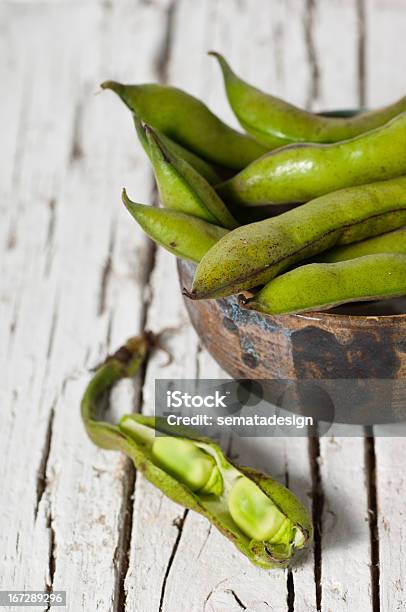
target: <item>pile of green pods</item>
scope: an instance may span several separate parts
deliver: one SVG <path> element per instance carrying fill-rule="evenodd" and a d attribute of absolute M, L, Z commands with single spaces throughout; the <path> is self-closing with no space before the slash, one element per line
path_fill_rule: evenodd
<path fill-rule="evenodd" d="M 83 421 L 88 435 L 95 444 L 104 449 L 120 450 L 132 459 L 137 469 L 153 484 L 172 500 L 203 515 L 253 563 L 263 569 L 286 568 L 296 551 L 312 541 L 312 523 L 306 509 L 291 491 L 265 474 L 248 468 L 238 467 L 225 457 L 220 447 L 210 439 L 199 437 L 196 432 L 188 428 L 168 425 L 166 419 L 138 414 L 126 414 L 117 425 L 98 419 L 104 395 L 120 379 L 134 376 L 156 340 L 151 334 L 144 334 L 130 340 L 96 370 L 83 396 L 81 407 Z"/>
<path fill-rule="evenodd" d="M 356 113 L 316 114 L 308 112 L 254 87 L 237 76 L 220 54 L 211 52 L 220 65 L 229 102 L 245 134 L 226 126 L 202 101 L 177 88 L 156 84 L 125 85 L 114 81 L 105 81 L 101 88 L 113 90 L 130 110 L 137 135 L 152 165 L 162 207 L 148 206 L 132 201 L 124 190 L 122 196 L 125 206 L 147 235 L 179 258 L 188 259 L 197 265 L 192 287 L 184 287 L 184 295 L 192 299 L 214 299 L 240 293 L 241 306 L 276 315 L 329 309 L 342 303 L 393 298 L 406 295 L 406 96 L 384 108 Z"/>
<path fill-rule="evenodd" d="M 102 88 L 114 91 L 130 111 L 131 125 L 150 161 L 162 207 L 137 203 L 123 189 L 122 200 L 129 213 L 152 240 L 178 257 L 197 264 L 192 285 L 182 290 L 189 299 L 216 299 L 238 294 L 240 306 L 276 316 L 328 309 L 347 302 L 393 298 L 406 295 L 406 97 L 382 109 L 338 116 L 313 114 L 259 90 L 237 77 L 221 54 L 211 53 L 220 63 L 229 103 L 246 134 L 229 127 L 199 100 L 178 88 L 157 84 L 124 85 L 115 81 L 104 81 Z M 81 406 L 84 425 L 89 436 L 98 447 L 125 452 L 144 476 L 172 500 L 203 515 L 253 563 L 263 568 L 287 567 L 296 552 L 312 541 L 312 522 L 304 506 L 288 489 L 263 473 L 234 465 L 214 442 L 185 427 L 169 426 L 165 419 L 135 414 L 125 415 L 117 425 L 99 419 L 104 396 L 118 380 L 134 375 L 158 340 L 150 333 L 134 338 L 98 367 L 84 394 Z"/>

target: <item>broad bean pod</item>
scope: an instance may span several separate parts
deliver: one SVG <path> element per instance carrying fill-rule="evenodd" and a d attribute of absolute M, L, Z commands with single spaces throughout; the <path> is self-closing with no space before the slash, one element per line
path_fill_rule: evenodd
<path fill-rule="evenodd" d="M 387 179 L 406 174 L 406 112 L 401 114 L 383 126 L 349 140 L 331 144 L 309 144 L 289 145 L 271 152 L 253 162 L 238 174 L 218 187 L 218 192 L 222 199 L 243 206 L 252 206 L 269 203 L 274 204 L 306 202 L 314 198 L 339 189 Z"/>
<path fill-rule="evenodd" d="M 208 182 L 185 160 L 178 156 L 175 152 L 168 149 L 160 138 L 151 127 L 145 125 L 138 129 L 144 129 L 150 158 L 154 171 L 161 200 L 164 206 L 230 229 L 237 228 L 238 224 L 223 202 Z"/>
<path fill-rule="evenodd" d="M 383 253 L 393 253 L 406 254 L 406 227 L 380 235 L 355 243 L 336 247 L 319 255 L 314 260 L 318 262 L 333 263 L 367 255 Z"/>
<path fill-rule="evenodd" d="M 155 132 L 167 150 L 171 151 L 178 157 L 186 161 L 203 177 L 212 185 L 219 184 L 221 180 L 220 176 L 215 167 L 190 151 L 177 143 L 158 130 L 155 130 Z M 146 153 L 150 158 L 150 150 L 147 138 L 146 137 L 144 126 L 135 113 L 132 113 L 134 125 L 140 142 L 142 145 Z"/>
<path fill-rule="evenodd" d="M 272 280 L 257 294 L 252 298 L 247 300 L 241 295 L 240 302 L 249 308 L 270 314 L 291 314 L 317 310 L 325 310 L 349 302 L 368 301 L 398 297 L 406 295 L 406 254 L 381 253 L 368 255 L 334 263 L 314 263 L 298 267 Z"/>
<path fill-rule="evenodd" d="M 406 224 L 406 177 L 346 189 L 328 194 L 273 218 L 237 228 L 220 239 L 206 254 L 197 267 L 191 291 L 184 290 L 185 295 L 194 299 L 222 297 L 264 284 L 298 262 L 338 245 L 352 243 L 399 228 Z"/>
<path fill-rule="evenodd" d="M 130 457 L 139 471 L 154 485 L 175 502 L 202 514 L 254 564 L 265 569 L 287 567 L 296 550 L 310 543 L 312 536 L 312 524 L 307 511 L 300 501 L 286 488 L 265 474 L 243 467 L 237 467 L 226 458 L 219 446 L 209 439 L 197 436 L 192 430 L 168 425 L 165 419 L 133 414 L 124 416 L 118 426 L 97 419 L 100 409 L 100 399 L 120 379 L 133 376 L 156 341 L 149 333 L 131 340 L 97 369 L 84 394 L 81 405 L 82 418 L 88 434 L 94 443 L 104 449 L 120 450 Z"/>
<path fill-rule="evenodd" d="M 211 112 L 209 108 L 198 99 L 177 88 L 155 84 L 127 85 L 112 81 L 107 81 L 101 84 L 101 88 L 113 90 L 139 119 L 159 130 L 183 147 L 210 162 L 228 168 L 238 170 L 244 167 L 267 151 L 267 147 L 258 143 L 250 136 L 238 132 L 227 125 Z"/>
<path fill-rule="evenodd" d="M 219 53 L 212 52 L 208 54 L 217 58 L 222 71 L 228 100 L 236 116 L 242 127 L 259 141 L 267 145 L 270 149 L 298 142 L 331 143 L 345 140 L 374 129 L 386 123 L 399 114 L 406 111 L 406 96 L 385 107 L 370 111 L 362 112 L 352 117 L 343 118 L 313 114 L 286 102 L 279 98 L 268 94 L 250 85 L 237 76 L 223 57 Z"/>
<path fill-rule="evenodd" d="M 121 197 L 127 209 L 148 236 L 167 250 L 182 259 L 186 259 L 198 263 L 209 249 L 222 237 L 227 233 L 225 229 L 192 216 L 173 210 L 145 205 L 133 202 L 128 197 L 124 189 Z"/>

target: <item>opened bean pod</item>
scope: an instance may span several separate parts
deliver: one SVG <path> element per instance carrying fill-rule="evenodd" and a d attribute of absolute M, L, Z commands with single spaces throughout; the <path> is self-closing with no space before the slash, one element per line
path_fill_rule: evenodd
<path fill-rule="evenodd" d="M 272 203 L 276 204 L 300 202 L 306 202 L 314 198 L 339 189 L 387 179 L 406 174 L 406 112 L 401 114 L 383 126 L 349 140 L 331 144 L 309 144 L 289 145 L 273 151 L 254 161 L 238 174 L 219 186 L 218 193 L 226 203 L 229 201 L 241 206 L 252 206 Z"/>
<path fill-rule="evenodd" d="M 265 569 L 287 566 L 297 549 L 301 549 L 312 540 L 312 526 L 310 518 L 304 506 L 290 491 L 270 477 L 248 468 L 237 467 L 226 458 L 219 446 L 209 439 L 200 437 L 190 430 L 168 426 L 165 419 L 133 414 L 124 416 L 118 426 L 97 420 L 102 396 L 120 379 L 134 374 L 154 343 L 154 338 L 149 334 L 131 340 L 97 369 L 85 392 L 82 402 L 82 416 L 87 432 L 94 443 L 103 448 L 123 451 L 132 459 L 137 469 L 153 484 L 174 501 L 203 515 L 253 563 Z"/>
<path fill-rule="evenodd" d="M 292 143 L 301 142 L 328 143 L 336 142 L 348 139 L 381 126 L 402 112 L 406 111 L 406 96 L 392 104 L 382 108 L 366 112 L 362 112 L 352 117 L 329 117 L 311 113 L 286 102 L 276 97 L 263 92 L 245 82 L 233 72 L 223 56 L 215 52 L 208 53 L 217 58 L 223 74 L 228 100 L 237 118 L 244 129 L 271 149 Z"/>
<path fill-rule="evenodd" d="M 383 181 L 364 186 L 354 187 L 328 194 L 274 218 L 240 227 L 227 234 L 208 251 L 197 267 L 191 291 L 185 290 L 186 295 L 194 299 L 221 297 L 236 293 L 264 284 L 296 263 L 337 245 L 353 243 L 406 225 L 406 176 L 388 181 Z"/>

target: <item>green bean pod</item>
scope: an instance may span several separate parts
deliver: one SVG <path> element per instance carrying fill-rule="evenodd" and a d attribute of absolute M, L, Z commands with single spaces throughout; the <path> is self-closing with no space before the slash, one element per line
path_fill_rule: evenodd
<path fill-rule="evenodd" d="M 401 229 L 390 232 L 351 244 L 336 247 L 319 255 L 314 261 L 328 263 L 334 263 L 368 255 L 383 253 L 393 253 L 406 254 L 406 228 Z"/>
<path fill-rule="evenodd" d="M 217 58 L 222 71 L 228 100 L 241 126 L 257 140 L 267 145 L 270 149 L 298 142 L 331 143 L 349 139 L 383 125 L 401 113 L 406 111 L 406 96 L 392 104 L 379 109 L 360 113 L 352 117 L 327 117 L 311 113 L 304 110 L 266 93 L 248 84 L 234 73 L 224 58 L 220 54 L 212 52 L 208 54 Z"/>
<path fill-rule="evenodd" d="M 406 177 L 346 189 L 328 194 L 273 218 L 237 228 L 222 238 L 207 252 L 197 267 L 191 291 L 184 290 L 185 295 L 194 299 L 222 297 L 264 284 L 298 262 L 338 245 L 352 243 L 399 228 L 406 224 Z"/>
<path fill-rule="evenodd" d="M 236 228 L 238 224 L 210 184 L 185 160 L 179 157 L 174 151 L 167 148 L 153 129 L 145 124 L 144 129 L 150 158 L 156 179 L 161 200 L 164 206 L 202 219 L 230 229 Z"/>
<path fill-rule="evenodd" d="M 122 451 L 130 457 L 139 471 L 154 485 L 176 503 L 202 514 L 254 564 L 265 569 L 286 568 L 296 551 L 309 544 L 312 538 L 312 523 L 307 511 L 300 501 L 285 487 L 268 476 L 248 468 L 237 467 L 226 458 L 219 446 L 209 439 L 200 437 L 192 430 L 167 424 L 166 419 L 133 414 L 124 416 L 118 426 L 97 419 L 100 409 L 100 401 L 106 392 L 120 379 L 134 375 L 140 364 L 141 356 L 145 357 L 154 341 L 149 335 L 131 340 L 97 369 L 84 394 L 81 405 L 82 417 L 88 434 L 94 443 L 102 448 Z"/>
<path fill-rule="evenodd" d="M 177 88 L 156 84 L 126 85 L 113 81 L 107 81 L 101 84 L 102 89 L 112 89 L 131 110 L 143 121 L 160 131 L 180 145 L 206 160 L 224 167 L 237 170 L 243 168 L 255 159 L 264 154 L 268 149 L 255 141 L 252 137 L 238 132 L 224 123 L 210 111 L 208 107 L 196 98 Z"/>
<path fill-rule="evenodd" d="M 199 262 L 208 250 L 222 237 L 226 234 L 227 230 L 192 216 L 173 210 L 144 205 L 133 202 L 129 199 L 125 190 L 123 190 L 122 197 L 123 202 L 127 209 L 148 236 L 154 241 L 179 258 Z"/>
<path fill-rule="evenodd" d="M 214 166 L 204 160 L 166 136 L 158 130 L 154 130 L 158 138 L 162 142 L 166 149 L 173 153 L 177 157 L 186 161 L 203 177 L 212 185 L 220 183 L 221 179 L 219 174 L 216 170 Z M 150 158 L 150 149 L 143 124 L 139 119 L 135 113 L 132 113 L 134 125 L 140 142 L 142 145 L 146 153 Z"/>
<path fill-rule="evenodd" d="M 240 302 L 249 308 L 270 314 L 291 314 L 317 310 L 325 310 L 348 302 L 369 301 L 398 297 L 406 295 L 406 254 L 381 253 L 368 255 L 334 263 L 313 263 L 299 267 L 273 279 L 257 294 L 252 298 L 247 300 L 241 295 Z"/>
<path fill-rule="evenodd" d="M 238 174 L 218 187 L 218 192 L 224 201 L 246 206 L 300 202 L 306 202 L 314 198 L 339 189 L 392 178 L 406 173 L 406 111 L 383 126 L 349 140 L 331 144 L 312 144 L 290 145 L 271 152 L 252 163 Z"/>

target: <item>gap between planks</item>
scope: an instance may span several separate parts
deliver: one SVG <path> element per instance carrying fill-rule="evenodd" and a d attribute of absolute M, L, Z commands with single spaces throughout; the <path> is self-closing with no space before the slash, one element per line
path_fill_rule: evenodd
<path fill-rule="evenodd" d="M 380 612 L 380 577 L 379 560 L 380 556 L 379 549 L 378 524 L 378 505 L 377 494 L 376 471 L 376 463 L 375 442 L 372 429 L 364 431 L 366 436 L 364 441 L 365 457 L 365 476 L 367 489 L 368 509 L 370 538 L 371 556 L 370 568 L 371 574 L 372 596 L 372 612 Z"/>
<path fill-rule="evenodd" d="M 135 484 L 136 486 L 136 471 L 132 462 L 127 458 L 124 470 L 124 493 L 119 525 L 121 525 L 115 558 L 117 566 L 116 573 L 115 595 L 113 605 L 113 612 L 125 612 L 127 597 L 125 586 L 125 581 L 129 567 L 130 550 L 133 527 Z M 174 16 L 176 8 L 176 0 L 172 0 L 166 9 L 161 49 L 157 56 L 155 67 L 158 79 L 162 83 L 166 83 L 169 63 L 172 38 Z M 153 296 L 151 278 L 155 267 L 157 246 L 153 242 L 149 241 L 145 273 L 141 282 L 146 296 L 142 309 L 141 324 L 141 329 L 144 330 Z M 181 537 L 183 525 L 187 515 L 185 510 L 181 522 L 178 527 L 179 531 L 165 574 L 161 589 L 160 606 L 159 610 L 162 610 L 165 593 L 166 581 Z M 140 385 L 137 400 L 138 405 L 142 412 L 143 400 L 143 391 L 145 380 L 147 363 L 143 363 L 140 373 Z M 154 205 L 158 205 L 158 194 L 153 176 L 151 173 L 153 200 Z M 108 279 L 104 273 L 101 280 L 101 297 L 105 292 Z M 105 271 L 109 272 L 110 251 L 108 255 Z"/>
<path fill-rule="evenodd" d="M 124 582 L 128 567 L 129 553 L 132 529 L 133 509 L 133 499 L 136 476 L 136 472 L 131 461 L 127 459 L 123 472 L 123 497 L 120 512 L 118 543 L 114 554 L 115 576 L 113 612 L 124 611 L 126 598 L 124 587 Z M 48 490 L 48 485 L 46 475 L 52 442 L 53 426 L 55 407 L 52 406 L 48 421 L 42 455 L 37 476 L 37 498 L 34 512 L 36 518 L 41 500 L 46 496 L 47 503 L 46 514 L 49 538 L 48 580 L 44 588 L 50 593 L 53 589 L 53 581 L 57 565 L 57 558 L 56 551 L 57 545 L 55 531 L 53 527 L 53 511 Z M 99 287 L 99 298 L 97 314 L 102 315 L 106 309 L 106 298 L 112 273 L 112 259 L 116 241 L 116 232 L 117 226 L 114 222 L 111 228 L 106 259 L 101 275 Z M 144 328 L 151 299 L 150 277 L 155 265 L 156 246 L 153 242 L 148 241 L 145 271 L 139 283 L 147 296 L 141 310 L 141 329 Z M 70 165 L 79 162 L 84 154 L 81 139 L 82 106 L 80 102 L 76 106 L 73 122 L 72 137 L 70 147 Z M 173 8 L 171 4 L 167 11 L 166 23 L 162 48 L 156 61 L 156 72 L 162 80 L 166 72 L 170 39 L 170 27 Z M 50 215 L 48 236 L 51 240 L 55 223 L 55 201 L 51 200 L 49 205 Z M 145 376 L 145 364 L 140 368 L 140 386 L 136 398 L 138 405 L 142 405 L 142 389 Z M 52 347 L 52 335 L 56 325 L 57 310 L 55 307 L 48 352 L 49 358 Z M 110 343 L 111 316 L 107 328 L 107 347 Z M 157 192 L 154 185 L 150 191 L 156 201 Z M 107 14 L 110 7 L 106 5 L 104 9 Z M 155 185 L 151 173 L 151 184 Z"/>

